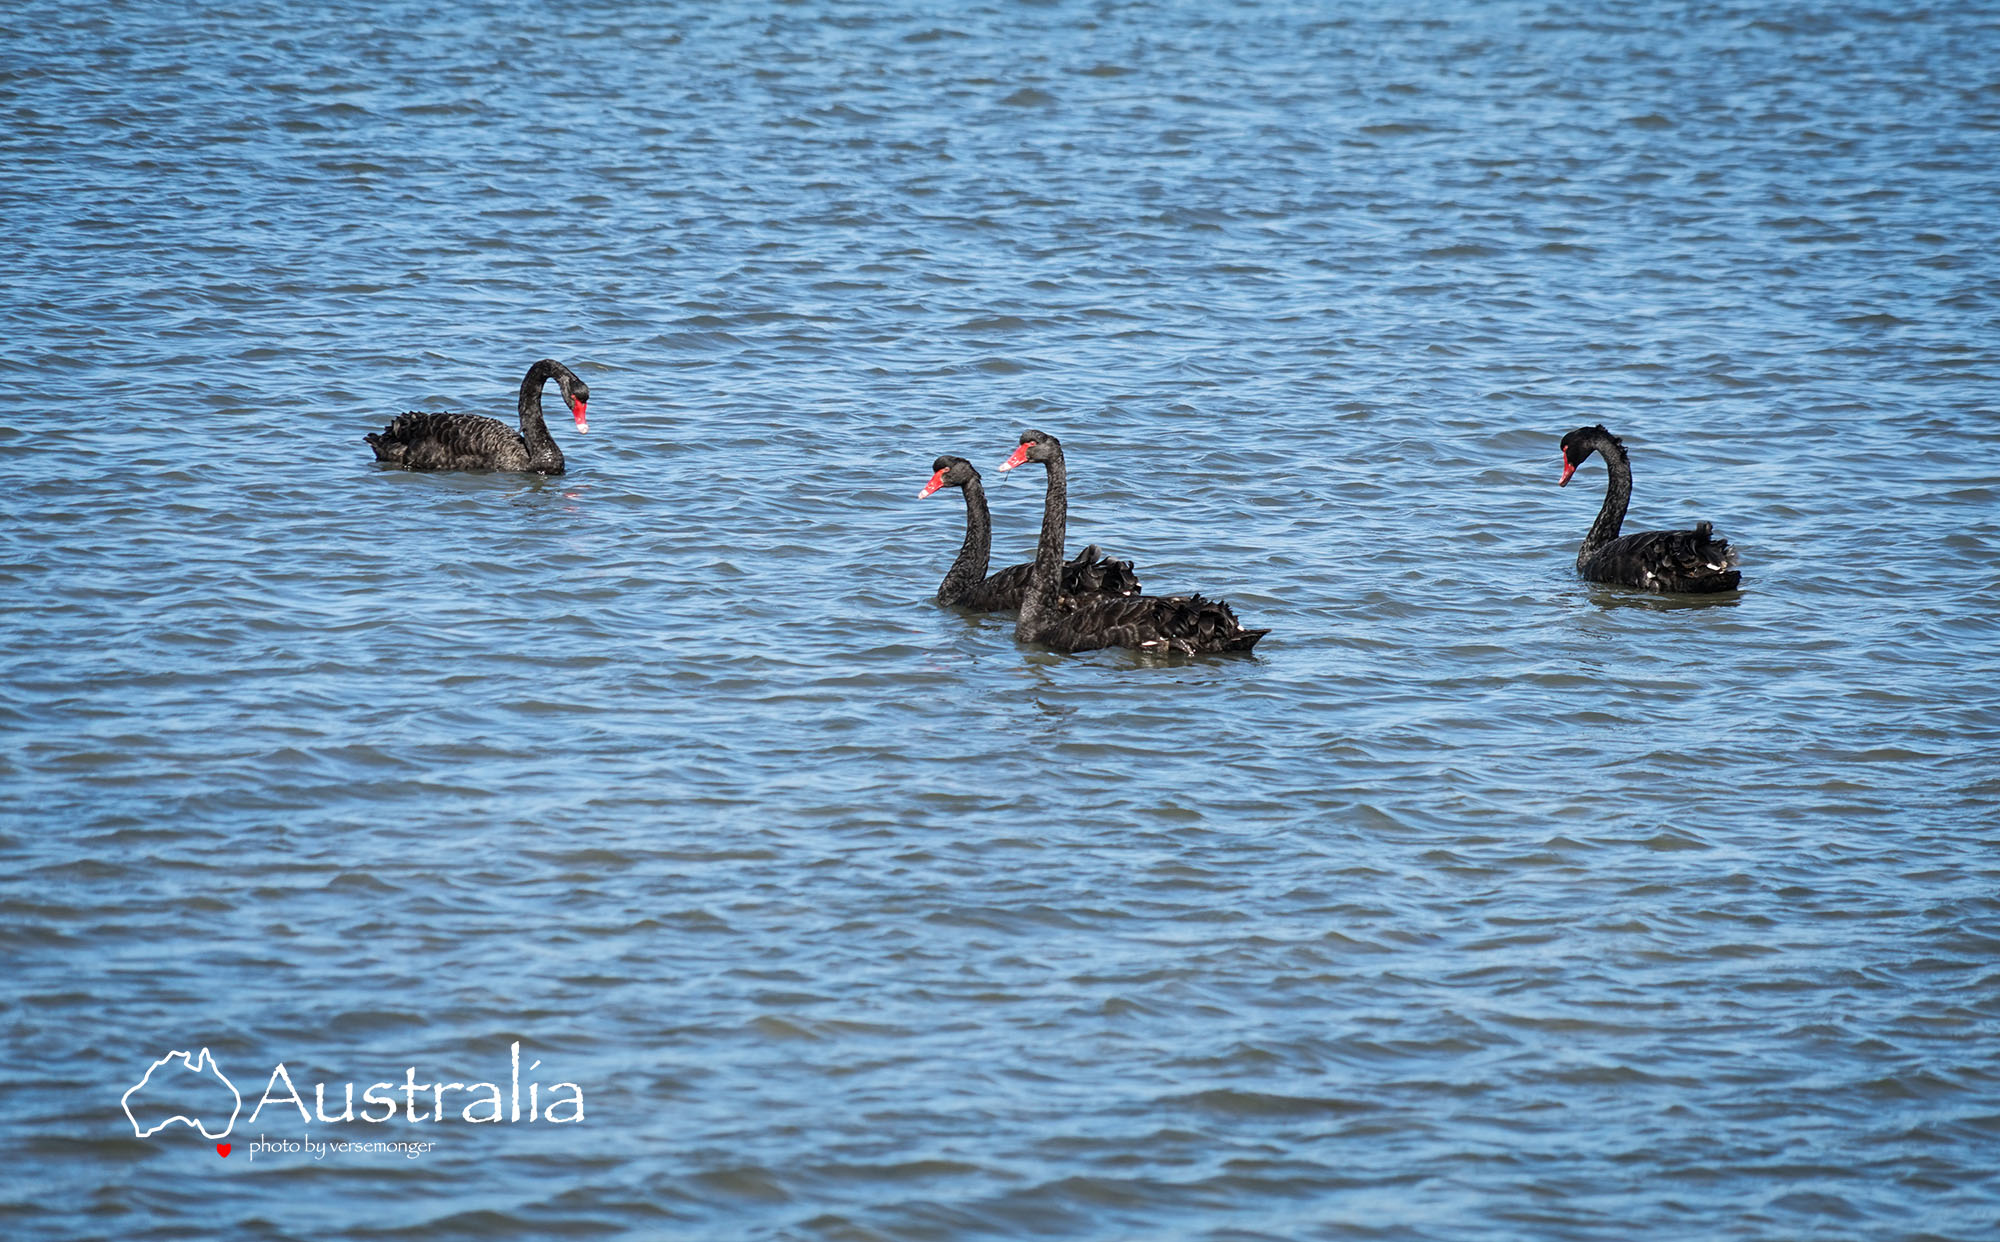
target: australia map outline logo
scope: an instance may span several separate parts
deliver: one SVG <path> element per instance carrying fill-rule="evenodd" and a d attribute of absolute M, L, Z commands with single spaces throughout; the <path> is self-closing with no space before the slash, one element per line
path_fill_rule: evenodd
<path fill-rule="evenodd" d="M 172 1051 L 152 1063 L 140 1081 L 127 1090 L 121 1098 L 121 1105 L 138 1138 L 147 1138 L 174 1122 L 181 1122 L 197 1130 L 206 1138 L 212 1140 L 227 1137 L 233 1129 L 242 1106 L 242 1097 L 233 1084 L 222 1072 L 207 1047 L 202 1047 L 198 1054 L 182 1051 Z M 202 1117 L 176 1112 L 148 1127 L 142 1125 L 132 1106 L 134 1096 L 150 1088 L 156 1093 L 170 1092 L 175 1100 L 180 1100 L 188 1082 L 177 1075 L 171 1083 L 153 1083 L 155 1073 L 172 1062 L 178 1062 L 181 1073 L 192 1074 L 201 1091 L 210 1092 L 219 1104 L 220 1095 L 213 1090 L 217 1083 L 232 1097 L 232 1106 L 227 1123 L 212 1133 Z"/>

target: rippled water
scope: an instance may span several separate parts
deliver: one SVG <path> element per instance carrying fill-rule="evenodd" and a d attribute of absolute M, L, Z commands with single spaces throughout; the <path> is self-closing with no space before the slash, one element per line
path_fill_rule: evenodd
<path fill-rule="evenodd" d="M 1979 1238 L 2000 1219 L 2000 656 L 2000 180 L 2000 17 L 1990 5 L 1528 3 L 451 5 L 17 6 L 0 16 L 0 235 L 9 254 L 0 725 L 1 1228 L 9 1237 L 1334 1238 Z M 1250 660 L 1051 655 L 1015 646 L 1010 624 L 929 603 L 963 529 L 956 496 L 913 499 L 940 452 L 987 468 L 1003 565 L 1031 549 L 1041 483 L 993 477 L 1023 426 L 1061 435 L 1072 471 L 1071 537 L 1136 559 L 1149 587 L 1220 592 L 1271 635 Z M 1576 582 L 1570 561 L 1602 493 L 1600 464 L 1557 491 L 1559 435 L 1602 420 L 1632 447 L 1635 529 L 1710 520 L 1742 550 L 1745 592 L 1663 600 Z M 520 373 L 545 354 L 577 368 L 594 398 L 562 479 L 385 472 L 359 438 L 411 407 L 509 414 Z M 167 1051 L 205 1048 L 246 1099 L 227 1158 L 182 1124 L 140 1139 L 120 1100 Z M 517 1043 L 524 1091 L 575 1084 L 582 1120 L 410 1121 L 403 1082 L 510 1082 Z M 266 1095 L 278 1062 L 303 1091 L 395 1082 L 396 1119 L 309 1125 Z M 256 1148 L 305 1139 L 433 1144 L 418 1154 Z"/>

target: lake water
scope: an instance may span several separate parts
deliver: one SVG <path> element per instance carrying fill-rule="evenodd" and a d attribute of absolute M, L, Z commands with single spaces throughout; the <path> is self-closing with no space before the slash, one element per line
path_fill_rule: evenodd
<path fill-rule="evenodd" d="M 2000 11 L 1985 3 L 935 3 L 55 5 L 33 0 L 0 14 L 0 231 L 8 261 L 0 650 L 0 1233 L 19 1238 L 1323 1239 L 1987 1238 L 2000 1209 Z M 957 494 L 914 499 L 941 452 L 986 470 L 1002 566 L 1030 555 L 1042 473 L 994 471 L 1027 426 L 1064 439 L 1073 540 L 1134 559 L 1148 588 L 1218 593 L 1269 635 L 1251 658 L 1066 657 L 1016 646 L 1010 623 L 930 603 L 964 528 Z M 1626 438 L 1637 478 L 1630 530 L 1713 522 L 1742 552 L 1740 595 L 1662 599 L 1578 582 L 1571 563 L 1605 486 L 1596 460 L 1559 491 L 1559 436 L 1600 421 Z M 572 365 L 593 390 L 587 438 L 555 419 L 567 476 L 423 475 L 378 468 L 360 437 L 407 408 L 511 415 L 521 373 L 543 355 Z M 392 1119 L 304 1122 L 301 1105 L 390 1084 Z"/>

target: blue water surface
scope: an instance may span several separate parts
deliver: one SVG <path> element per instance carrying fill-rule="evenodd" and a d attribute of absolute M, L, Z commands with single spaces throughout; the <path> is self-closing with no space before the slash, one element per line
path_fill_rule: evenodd
<path fill-rule="evenodd" d="M 2000 1219 L 2000 407 L 2000 11 L 1986 3 L 928 3 L 25 4 L 0 13 L 0 236 L 7 256 L 0 552 L 0 1232 L 16 1238 L 1333 1239 L 1985 1239 Z M 1001 566 L 1031 555 L 1042 480 L 994 470 L 1028 426 L 1063 438 L 1072 538 L 1134 560 L 1149 589 L 1219 594 L 1270 635 L 1248 659 L 1052 654 L 930 600 L 964 532 L 956 494 L 915 499 L 941 452 L 986 470 Z M 1742 593 L 1666 599 L 1577 581 L 1571 563 L 1605 486 L 1596 461 L 1559 491 L 1559 437 L 1601 421 L 1632 451 L 1634 530 L 1712 522 L 1741 551 Z M 512 415 L 520 374 L 548 355 L 591 385 L 590 434 L 555 419 L 567 475 L 418 474 L 377 467 L 361 437 L 407 409 Z M 358 1115 L 376 1082 L 397 1104 L 386 1121 Z"/>

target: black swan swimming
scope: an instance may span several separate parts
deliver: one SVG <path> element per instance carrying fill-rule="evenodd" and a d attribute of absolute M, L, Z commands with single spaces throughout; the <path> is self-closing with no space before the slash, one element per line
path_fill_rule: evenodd
<path fill-rule="evenodd" d="M 945 487 L 961 487 L 965 497 L 967 532 L 960 552 L 944 578 L 936 597 L 938 603 L 987 613 L 1018 610 L 1032 569 L 1032 563 L 1019 564 L 986 576 L 991 542 L 990 515 L 980 475 L 970 462 L 948 454 L 934 460 L 932 477 L 919 494 L 920 500 Z M 1060 591 L 1065 609 L 1080 600 L 1138 595 L 1141 587 L 1130 562 L 1101 557 L 1098 547 L 1091 545 L 1062 567 Z"/>
<path fill-rule="evenodd" d="M 1631 495 L 1631 470 L 1623 442 L 1599 425 L 1578 428 L 1564 436 L 1561 442 L 1564 464 L 1559 486 L 1566 486 L 1576 469 L 1595 451 L 1603 456 L 1610 476 L 1603 506 L 1579 550 L 1576 563 L 1579 574 L 1587 580 L 1636 587 L 1659 593 L 1714 593 L 1738 589 L 1737 554 L 1726 540 L 1714 537 L 1711 523 L 1699 522 L 1693 530 L 1655 531 L 1619 536 Z"/>
<path fill-rule="evenodd" d="M 1135 596 L 1086 602 L 1064 612 L 1058 602 L 1057 568 L 1061 565 L 1066 523 L 1066 470 L 1059 440 L 1045 432 L 1023 431 L 1020 445 L 1001 467 L 1004 472 L 1031 461 L 1045 464 L 1048 476 L 1043 523 L 1036 556 L 1022 601 L 1016 633 L 1017 641 L 1036 643 L 1064 652 L 1120 647 L 1187 654 L 1251 650 L 1268 629 L 1244 629 L 1226 602 L 1207 600 L 1198 595 L 1165 597 Z"/>
<path fill-rule="evenodd" d="M 468 414 L 411 412 L 398 416 L 380 432 L 365 436 L 379 461 L 418 470 L 470 470 L 527 471 L 557 476 L 565 471 L 564 456 L 547 429 L 540 404 L 544 382 L 553 377 L 573 414 L 578 434 L 587 434 L 586 407 L 590 392 L 584 382 L 560 362 L 544 358 L 532 364 L 522 382 L 518 398 L 519 433 L 493 418 Z"/>

